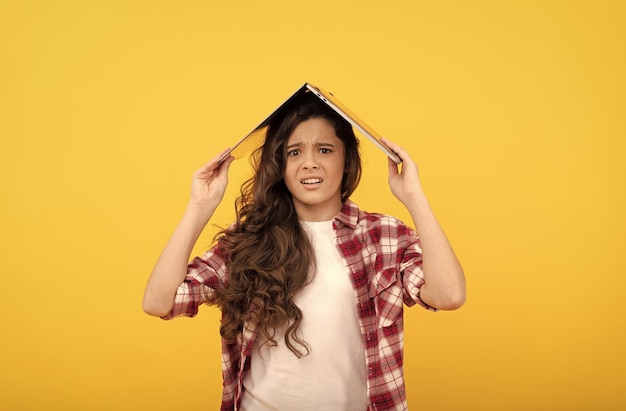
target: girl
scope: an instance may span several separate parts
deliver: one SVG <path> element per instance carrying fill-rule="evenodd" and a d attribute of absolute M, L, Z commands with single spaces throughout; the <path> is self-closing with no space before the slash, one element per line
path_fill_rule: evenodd
<path fill-rule="evenodd" d="M 348 199 L 359 183 L 361 166 L 357 140 L 349 123 L 308 92 L 291 102 L 270 121 L 264 145 L 255 152 L 254 176 L 243 185 L 236 203 L 237 220 L 218 235 L 216 243 L 208 252 L 188 263 L 192 248 L 223 197 L 232 156 L 220 162 L 223 152 L 193 174 L 191 197 L 186 212 L 153 269 L 145 291 L 143 306 L 147 314 L 168 319 L 183 315 L 195 316 L 201 303 L 216 304 L 222 310 L 223 386 L 222 410 L 407 410 L 403 373 L 403 307 L 418 304 L 430 310 L 459 308 L 465 302 L 465 281 L 462 268 L 430 208 L 419 181 L 417 167 L 404 150 L 388 140 L 382 140 L 404 160 L 400 168 L 389 159 L 389 183 L 392 193 L 409 211 L 416 229 L 412 230 L 394 217 L 365 212 Z"/>

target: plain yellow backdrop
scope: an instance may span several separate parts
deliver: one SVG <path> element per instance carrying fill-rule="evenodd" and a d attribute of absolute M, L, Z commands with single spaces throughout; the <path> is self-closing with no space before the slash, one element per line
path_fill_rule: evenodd
<path fill-rule="evenodd" d="M 191 173 L 220 150 L 238 139 L 306 80 L 330 90 L 377 131 L 407 148 L 420 167 L 422 180 L 437 215 L 463 263 L 468 280 L 468 302 L 460 311 L 432 313 L 417 309 L 406 310 L 406 378 L 410 408 L 432 410 L 612 410 L 626 409 L 625 371 L 624 249 L 626 197 L 625 3 L 621 1 L 264 1 L 0 1 L 0 97 L 1 245 L 0 410 L 209 410 L 218 408 L 221 386 L 217 309 L 204 306 L 197 318 L 166 322 L 144 315 L 141 309 L 142 289 L 156 259 L 186 205 Z M 386 158 L 363 140 L 365 176 L 354 198 L 366 210 L 390 213 L 411 221 L 386 185 Z M 237 189 L 249 171 L 245 159 L 232 164 L 230 189 L 213 222 L 221 226 L 230 223 Z M 209 246 L 214 229 L 208 228 L 195 250 L 199 253 Z"/>

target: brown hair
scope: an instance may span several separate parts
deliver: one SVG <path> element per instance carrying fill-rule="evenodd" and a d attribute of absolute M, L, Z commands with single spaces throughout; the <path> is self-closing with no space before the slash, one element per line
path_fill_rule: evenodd
<path fill-rule="evenodd" d="M 297 334 L 302 318 L 302 312 L 293 301 L 294 296 L 307 284 L 315 263 L 314 252 L 306 234 L 300 224 L 289 192 L 283 179 L 286 162 L 286 144 L 295 127 L 302 122 L 314 118 L 323 118 L 333 126 L 337 135 L 344 142 L 345 164 L 342 185 L 342 201 L 346 200 L 357 187 L 361 174 L 361 164 L 357 140 L 350 124 L 308 91 L 291 101 L 289 105 L 281 107 L 269 124 L 264 145 L 253 152 L 252 160 L 254 175 L 242 185 L 240 194 L 235 203 L 237 214 L 236 222 L 229 228 L 220 233 L 219 245 L 229 257 L 228 267 L 229 275 L 226 285 L 216 291 L 215 303 L 219 305 L 222 311 L 221 335 L 227 342 L 235 342 L 245 322 L 256 323 L 260 331 L 271 345 L 276 345 L 275 330 L 287 325 L 284 338 L 287 346 L 299 358 L 303 353 L 294 342 L 309 352 L 309 348 Z"/>

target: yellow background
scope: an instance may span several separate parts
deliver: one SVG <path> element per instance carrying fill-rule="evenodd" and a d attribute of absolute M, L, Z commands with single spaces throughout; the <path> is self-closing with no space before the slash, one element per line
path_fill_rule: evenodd
<path fill-rule="evenodd" d="M 431 410 L 617 410 L 626 408 L 624 281 L 625 189 L 625 2 L 619 1 L 268 1 L 0 1 L 0 113 L 1 243 L 0 410 L 217 410 L 221 388 L 217 309 L 204 307 L 197 318 L 163 322 L 141 312 L 142 289 L 154 262 L 185 208 L 191 173 L 225 146 L 234 143 L 306 80 L 330 90 L 380 133 L 406 147 L 420 166 L 422 180 L 435 210 L 464 265 L 468 281 L 468 302 L 460 311 L 433 314 L 416 308 L 406 312 L 406 380 L 411 408 Z M 408 221 L 409 216 L 387 189 L 385 157 L 363 140 L 365 176 L 354 198 L 366 210 L 392 213 Z M 248 169 L 245 159 L 233 164 L 229 191 L 213 222 L 223 225 L 231 221 L 234 197 Z M 210 245 L 212 229 L 199 242 L 196 253 Z"/>

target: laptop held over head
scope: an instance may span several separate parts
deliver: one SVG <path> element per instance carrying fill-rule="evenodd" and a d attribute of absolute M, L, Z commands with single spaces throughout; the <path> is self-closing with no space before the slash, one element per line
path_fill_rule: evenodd
<path fill-rule="evenodd" d="M 287 106 L 292 101 L 303 93 L 312 93 L 352 125 L 356 129 L 373 143 L 398 165 L 402 162 L 398 155 L 381 141 L 381 136 L 351 111 L 331 93 L 324 90 L 309 83 L 305 83 L 282 104 L 275 110 L 262 122 L 249 133 L 240 140 L 227 152 L 221 157 L 220 162 L 230 155 L 239 158 L 249 155 L 255 149 L 259 147 L 264 143 L 266 127 L 270 124 L 271 120 L 278 115 L 283 107 Z"/>

